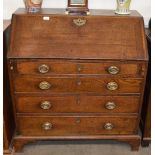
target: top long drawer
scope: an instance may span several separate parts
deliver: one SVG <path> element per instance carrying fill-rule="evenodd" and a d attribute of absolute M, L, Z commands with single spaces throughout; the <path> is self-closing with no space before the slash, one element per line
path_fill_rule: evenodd
<path fill-rule="evenodd" d="M 96 63 L 91 63 L 87 62 L 87 63 L 76 62 L 72 62 L 66 61 L 68 62 L 62 62 L 46 60 L 41 60 L 37 61 L 33 60 L 35 61 L 17 61 L 16 66 L 16 70 L 18 74 L 37 75 L 47 75 L 66 74 L 94 74 L 109 75 L 132 76 L 130 77 L 137 76 L 142 76 L 143 74 L 142 68 L 143 64 L 141 63 L 126 63 L 116 62 Z"/>

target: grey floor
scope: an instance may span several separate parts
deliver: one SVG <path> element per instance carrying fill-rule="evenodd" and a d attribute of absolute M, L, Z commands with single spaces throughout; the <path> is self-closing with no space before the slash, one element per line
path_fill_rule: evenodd
<path fill-rule="evenodd" d="M 51 142 L 46 141 L 42 142 L 37 142 L 33 144 L 29 144 L 24 147 L 23 152 L 24 153 L 17 153 L 14 155 L 151 155 L 151 146 L 144 148 L 140 147 L 139 151 L 137 152 L 131 152 L 130 148 L 128 144 L 110 141 L 83 141 L 85 142 L 79 141 L 67 141 Z"/>

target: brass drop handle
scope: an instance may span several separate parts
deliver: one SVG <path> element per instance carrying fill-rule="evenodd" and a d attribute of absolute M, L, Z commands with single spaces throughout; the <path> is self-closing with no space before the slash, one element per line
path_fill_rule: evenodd
<path fill-rule="evenodd" d="M 109 82 L 107 85 L 107 89 L 111 91 L 114 91 L 118 89 L 118 84 L 115 82 Z"/>
<path fill-rule="evenodd" d="M 112 130 L 114 127 L 115 126 L 111 123 L 107 123 L 104 125 L 104 129 L 107 130 Z"/>
<path fill-rule="evenodd" d="M 38 71 L 43 74 L 50 72 L 49 71 L 49 66 L 45 64 L 43 64 L 38 67 Z"/>
<path fill-rule="evenodd" d="M 116 104 L 113 102 L 108 102 L 105 104 L 105 108 L 109 110 L 112 110 L 116 108 Z"/>
<path fill-rule="evenodd" d="M 109 74 L 115 75 L 119 73 L 120 69 L 118 67 L 114 66 L 110 66 L 108 69 Z"/>
<path fill-rule="evenodd" d="M 51 130 L 53 126 L 51 123 L 47 122 L 42 124 L 42 129 L 48 131 L 46 130 Z"/>
<path fill-rule="evenodd" d="M 40 105 L 40 107 L 44 110 L 49 110 L 51 107 L 51 103 L 48 101 L 42 101 Z"/>
<path fill-rule="evenodd" d="M 86 23 L 86 19 L 83 19 L 79 18 L 77 19 L 73 19 L 73 22 L 76 26 L 81 27 L 85 25 Z"/>
<path fill-rule="evenodd" d="M 39 83 L 39 88 L 42 90 L 48 90 L 51 86 L 51 84 L 50 83 L 46 81 L 43 81 Z"/>

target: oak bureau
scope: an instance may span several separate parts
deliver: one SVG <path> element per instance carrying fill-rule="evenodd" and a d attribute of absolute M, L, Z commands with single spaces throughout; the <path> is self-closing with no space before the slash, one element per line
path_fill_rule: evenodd
<path fill-rule="evenodd" d="M 138 12 L 132 11 L 131 15 L 125 16 L 115 15 L 113 10 L 90 10 L 90 15 L 85 16 L 75 15 L 67 15 L 63 9 L 43 9 L 39 14 L 29 14 L 23 9 L 19 9 L 12 15 L 12 27 L 10 45 L 10 49 L 7 56 L 12 96 L 16 126 L 16 133 L 14 137 L 14 143 L 15 151 L 21 151 L 22 147 L 27 143 L 39 140 L 86 140 L 104 139 L 115 140 L 130 143 L 132 150 L 138 150 L 140 143 L 140 137 L 138 133 L 142 101 L 147 70 L 148 56 L 144 30 L 143 18 Z"/>

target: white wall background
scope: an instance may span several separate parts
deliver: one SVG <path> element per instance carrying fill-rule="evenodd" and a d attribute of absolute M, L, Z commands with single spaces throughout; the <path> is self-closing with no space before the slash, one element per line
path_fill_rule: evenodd
<path fill-rule="evenodd" d="M 145 21 L 145 24 L 147 27 L 149 19 L 151 15 L 151 0 L 132 0 L 131 6 L 131 10 L 136 10 L 140 12 L 143 16 Z M 3 18 L 6 19 L 10 19 L 12 14 L 16 9 L 20 7 L 24 7 L 24 3 L 23 0 L 4 0 L 3 3 Z M 92 9 L 113 9 L 113 11 L 116 7 L 116 0 L 89 0 L 89 8 Z M 47 8 L 66 8 L 67 4 L 67 0 L 43 0 L 43 4 L 42 7 Z"/>

